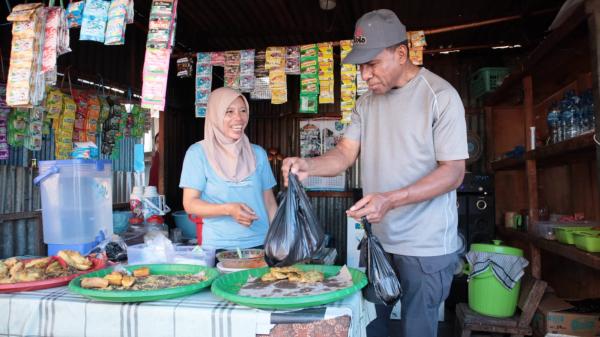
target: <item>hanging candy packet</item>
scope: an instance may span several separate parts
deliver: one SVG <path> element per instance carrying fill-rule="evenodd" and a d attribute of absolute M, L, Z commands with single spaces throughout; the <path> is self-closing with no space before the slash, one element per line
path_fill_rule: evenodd
<path fill-rule="evenodd" d="M 59 117 L 61 112 L 63 108 L 63 94 L 58 89 L 54 88 L 53 89 L 49 89 L 46 97 L 45 106 L 47 112 L 46 117 L 49 119 L 55 119 Z"/>
<path fill-rule="evenodd" d="M 35 107 L 30 110 L 30 115 L 26 135 L 24 142 L 24 147 L 32 151 L 37 151 L 41 150 L 42 142 L 43 125 L 44 111 L 43 107 Z"/>
<path fill-rule="evenodd" d="M 286 67 L 285 70 L 286 74 L 299 75 L 300 73 L 300 46 L 291 46 L 286 48 L 286 55 L 285 59 L 286 63 Z"/>
<path fill-rule="evenodd" d="M 6 104 L 5 98 L 6 92 L 6 88 L 4 84 L 0 84 L 0 160 L 6 160 L 9 158 L 8 137 L 8 114 L 10 113 L 10 109 Z"/>
<path fill-rule="evenodd" d="M 108 17 L 108 13 L 110 2 L 102 0 L 86 0 L 83 12 L 83 17 L 81 25 L 80 36 L 80 41 L 86 40 L 95 41 L 103 43 L 105 40 L 105 34 Z"/>
<path fill-rule="evenodd" d="M 84 1 L 75 1 L 77 2 L 72 2 L 68 4 L 67 9 L 67 22 L 68 28 L 73 28 L 81 26 L 82 22 L 83 14 L 85 3 Z"/>
<path fill-rule="evenodd" d="M 9 114 L 8 121 L 8 144 L 14 147 L 23 146 L 27 130 L 28 121 L 29 117 L 29 109 L 21 108 L 16 108 Z"/>
<path fill-rule="evenodd" d="M 126 0 L 112 0 L 108 12 L 108 17 L 106 27 L 105 37 L 104 41 L 105 45 L 123 45 L 125 42 L 125 36 L 126 24 L 128 13 L 128 8 L 130 1 Z"/>

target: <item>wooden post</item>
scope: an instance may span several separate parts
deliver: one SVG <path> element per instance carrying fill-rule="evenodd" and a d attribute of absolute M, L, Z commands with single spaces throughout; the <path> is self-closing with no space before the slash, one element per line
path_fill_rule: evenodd
<path fill-rule="evenodd" d="M 538 201 L 537 178 L 537 167 L 535 158 L 528 158 L 526 153 L 526 176 L 528 188 L 528 195 L 529 217 L 530 219 L 527 230 L 530 235 L 535 235 L 535 228 L 538 217 Z M 526 150 L 531 152 L 532 146 L 530 139 L 530 127 L 535 125 L 535 118 L 533 108 L 533 85 L 531 75 L 523 77 L 524 103 L 524 127 Z M 541 278 L 541 261 L 539 249 L 534 244 L 529 244 L 531 263 L 531 267 L 532 275 L 537 278 Z"/>
<path fill-rule="evenodd" d="M 528 189 L 528 200 L 530 220 L 528 231 L 530 233 L 534 233 L 533 228 L 538 219 L 538 201 L 537 178 L 537 167 L 535 158 L 527 158 L 526 154 L 526 173 Z M 526 148 L 528 151 L 532 150 L 532 145 L 530 142 L 530 126 L 535 126 L 535 118 L 533 108 L 533 101 L 532 78 L 530 75 L 523 78 L 524 98 L 524 128 Z"/>
<path fill-rule="evenodd" d="M 592 76 L 592 89 L 594 98 L 595 114 L 595 125 L 596 135 L 600 129 L 600 88 L 599 84 L 600 80 L 600 54 L 599 50 L 600 42 L 600 0 L 586 0 L 585 5 L 586 14 L 588 15 L 587 20 L 589 32 L 589 39 L 591 54 Z M 598 188 L 600 189 L 600 149 L 598 144 L 596 144 L 596 171 Z M 594 139 L 598 139 L 597 135 Z"/>
<path fill-rule="evenodd" d="M 167 151 L 165 144 L 165 139 L 168 137 L 165 133 L 165 117 L 166 111 L 161 111 L 159 115 L 159 172 L 158 187 L 159 193 L 166 194 L 164 183 L 165 169 L 165 158 L 169 158 L 165 155 Z M 166 110 L 166 104 L 165 107 Z"/>

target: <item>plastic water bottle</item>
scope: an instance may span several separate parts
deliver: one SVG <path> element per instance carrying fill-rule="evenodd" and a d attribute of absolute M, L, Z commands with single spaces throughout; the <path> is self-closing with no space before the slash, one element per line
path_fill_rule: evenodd
<path fill-rule="evenodd" d="M 563 101 L 562 119 L 564 123 L 564 140 L 576 137 L 578 134 L 576 116 L 576 109 L 575 104 L 574 93 L 570 91 L 565 94 Z"/>
<path fill-rule="evenodd" d="M 559 142 L 560 115 L 560 111 L 558 109 L 556 104 L 553 104 L 550 109 L 547 116 L 547 122 L 550 133 L 550 137 L 549 142 L 553 144 Z"/>
<path fill-rule="evenodd" d="M 130 210 L 132 211 L 133 215 L 129 222 L 136 224 L 140 224 L 144 222 L 143 209 L 143 186 L 134 186 L 129 200 L 130 206 Z"/>

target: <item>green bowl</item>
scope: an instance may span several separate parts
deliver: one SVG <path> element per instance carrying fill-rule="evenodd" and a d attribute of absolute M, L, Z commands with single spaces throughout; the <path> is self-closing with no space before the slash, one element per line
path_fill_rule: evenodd
<path fill-rule="evenodd" d="M 554 228 L 554 232 L 556 237 L 559 242 L 572 245 L 575 244 L 573 233 L 578 231 L 587 230 L 588 230 L 592 227 L 588 226 L 575 226 L 571 227 L 556 227 Z"/>
<path fill-rule="evenodd" d="M 271 298 L 244 296 L 238 295 L 240 288 L 246 283 L 249 276 L 259 277 L 268 272 L 271 268 L 265 267 L 264 268 L 250 269 L 223 275 L 213 282 L 211 289 L 215 295 L 235 303 L 251 307 L 267 309 L 284 309 L 303 308 L 325 304 L 337 301 L 350 295 L 364 287 L 368 282 L 365 274 L 359 270 L 352 268 L 348 268 L 353 280 L 353 285 L 347 288 L 321 294 L 295 297 L 287 297 Z M 294 265 L 303 271 L 316 270 L 324 273 L 325 278 L 336 276 L 341 268 L 340 266 L 318 265 Z"/>
<path fill-rule="evenodd" d="M 596 253 L 600 252 L 600 230 L 589 230 L 585 231 L 581 231 L 573 233 L 575 244 L 577 248 L 587 251 L 587 252 Z"/>
<path fill-rule="evenodd" d="M 93 300 L 113 302 L 137 302 L 161 300 L 174 298 L 193 294 L 209 286 L 217 277 L 219 273 L 216 269 L 198 265 L 172 264 L 151 264 L 145 265 L 126 266 L 125 269 L 131 271 L 147 266 L 150 270 L 150 274 L 170 275 L 193 274 L 204 271 L 208 279 L 202 282 L 189 285 L 170 288 L 154 290 L 110 290 L 88 289 L 81 287 L 81 279 L 84 277 L 103 277 L 113 271 L 113 268 L 108 268 L 95 272 L 90 273 L 77 277 L 70 282 L 68 287 L 70 291 L 77 293 Z"/>

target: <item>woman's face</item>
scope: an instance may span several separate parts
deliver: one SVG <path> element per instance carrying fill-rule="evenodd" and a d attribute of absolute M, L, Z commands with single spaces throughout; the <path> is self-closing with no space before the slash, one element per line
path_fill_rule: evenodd
<path fill-rule="evenodd" d="M 248 112 L 244 100 L 240 97 L 238 97 L 230 104 L 226 111 L 224 119 L 223 128 L 223 133 L 228 137 L 234 140 L 240 139 L 244 133 L 244 130 L 248 122 Z"/>

